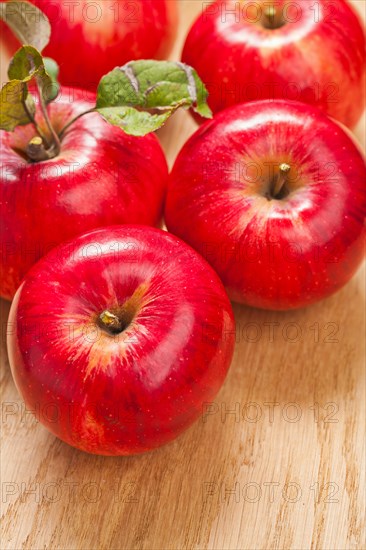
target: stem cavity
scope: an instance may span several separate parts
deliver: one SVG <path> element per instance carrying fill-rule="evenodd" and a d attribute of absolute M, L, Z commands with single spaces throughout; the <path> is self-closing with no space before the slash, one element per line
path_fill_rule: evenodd
<path fill-rule="evenodd" d="M 32 139 L 29 143 L 26 150 L 26 154 L 31 161 L 38 162 L 51 159 L 57 156 L 61 150 L 61 141 L 69 127 L 76 121 L 85 115 L 96 111 L 94 108 L 79 114 L 66 124 L 58 135 L 52 125 L 48 112 L 46 103 L 43 96 L 42 83 L 38 78 L 36 79 L 40 105 L 44 120 L 51 136 L 52 140 L 50 141 L 43 132 L 28 108 L 24 97 L 23 103 L 24 109 L 30 121 L 33 125 L 38 135 Z"/>
<path fill-rule="evenodd" d="M 30 141 L 26 149 L 26 154 L 29 159 L 34 162 L 38 162 L 51 159 L 52 157 L 52 153 L 50 153 L 49 149 L 46 149 L 43 140 L 40 136 L 34 136 Z"/>
<path fill-rule="evenodd" d="M 98 325 L 108 333 L 113 335 L 120 334 L 126 327 L 120 318 L 116 315 L 107 310 L 105 310 L 100 314 L 98 318 Z"/>

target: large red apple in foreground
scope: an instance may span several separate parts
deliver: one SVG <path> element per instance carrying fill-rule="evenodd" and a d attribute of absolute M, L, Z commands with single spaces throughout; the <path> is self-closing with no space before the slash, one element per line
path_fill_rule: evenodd
<path fill-rule="evenodd" d="M 167 165 L 163 151 L 155 135 L 137 138 L 126 135 L 122 130 L 107 123 L 97 113 L 88 115 L 78 120 L 66 131 L 61 144 L 61 153 L 55 158 L 45 161 L 33 163 L 26 158 L 27 146 L 36 133 L 32 125 L 17 128 L 12 134 L 0 130 L 1 161 L 0 168 L 0 235 L 1 251 L 0 266 L 1 296 L 11 300 L 25 273 L 36 261 L 52 248 L 64 241 L 96 227 L 121 223 L 157 225 L 161 218 L 168 175 Z M 79 90 L 63 89 L 59 98 L 48 107 L 51 120 L 57 133 L 76 115 L 96 105 L 85 97 L 86 93 Z M 44 122 L 40 118 L 39 123 L 47 134 Z"/>
<path fill-rule="evenodd" d="M 292 3 L 286 0 L 256 1 L 218 0 L 206 7 L 189 32 L 182 56 L 183 61 L 195 67 L 209 91 L 209 106 L 216 112 L 232 105 L 252 100 L 271 99 L 284 99 L 297 100 L 318 106 L 330 115 L 351 128 L 357 123 L 365 107 L 365 36 L 357 15 L 345 0 L 327 1 L 298 0 Z"/>
<path fill-rule="evenodd" d="M 227 109 L 199 129 L 182 149 L 172 171 L 166 206 L 167 228 L 202 253 L 220 275 L 232 299 L 257 307 L 272 309 L 290 309 L 307 305 L 333 293 L 350 279 L 364 257 L 366 202 L 366 173 L 364 160 L 349 135 L 319 110 L 301 103 L 277 100 L 249 103 Z"/>
<path fill-rule="evenodd" d="M 45 56 L 53 57 L 60 66 L 60 82 L 65 86 L 87 88 L 95 91 L 101 77 L 115 67 L 123 65 L 132 59 L 166 59 L 170 52 L 176 34 L 178 18 L 176 0 L 95 0 L 91 2 L 87 0 L 70 1 L 66 0 L 29 0 L 46 14 L 50 21 L 52 30 L 50 43 L 43 52 Z M 7 45 L 14 54 L 19 45 L 8 28 L 2 32 L 2 39 Z"/>
<path fill-rule="evenodd" d="M 123 226 L 96 230 L 54 250 L 33 268 L 18 291 L 11 308 L 8 330 L 9 359 L 16 384 L 28 407 L 48 429 L 67 443 L 87 452 L 108 455 L 126 455 L 147 451 L 170 441 L 190 425 L 201 414 L 203 402 L 212 400 L 223 382 L 231 361 L 234 343 L 234 321 L 231 306 L 220 280 L 207 263 L 194 251 L 175 237 L 158 229 L 134 226 Z"/>

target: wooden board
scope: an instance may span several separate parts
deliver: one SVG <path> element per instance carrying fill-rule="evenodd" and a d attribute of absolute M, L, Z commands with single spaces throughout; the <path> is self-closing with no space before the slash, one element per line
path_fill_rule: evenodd
<path fill-rule="evenodd" d="M 234 359 L 227 381 L 211 407 L 194 426 L 174 442 L 150 454 L 123 459 L 88 456 L 69 447 L 53 437 L 26 412 L 12 381 L 4 344 L 8 304 L 1 302 L 2 356 L 1 373 L 2 403 L 1 426 L 2 441 L 1 462 L 1 549 L 114 549 L 174 550 L 179 549 L 359 549 L 366 547 L 364 527 L 365 467 L 364 432 L 365 428 L 365 273 L 362 268 L 345 289 L 318 305 L 293 313 L 271 313 L 235 306 L 238 340 Z M 160 134 L 170 162 L 196 126 L 186 113 L 178 113 Z M 175 54 L 176 59 L 187 27 L 202 7 L 202 2 L 180 0 L 181 21 L 179 42 Z M 357 128 L 357 137 L 365 143 L 365 120 Z M 364 11 L 365 1 L 353 1 L 360 13 Z"/>

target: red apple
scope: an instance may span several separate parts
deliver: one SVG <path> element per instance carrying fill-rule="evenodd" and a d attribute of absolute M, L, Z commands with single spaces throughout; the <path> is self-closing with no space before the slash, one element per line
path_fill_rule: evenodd
<path fill-rule="evenodd" d="M 11 308 L 8 329 L 9 358 L 15 382 L 27 406 L 52 433 L 69 444 L 87 452 L 106 455 L 126 455 L 148 451 L 171 440 L 188 427 L 200 414 L 204 403 L 213 399 L 223 382 L 232 358 L 235 337 L 232 308 L 220 280 L 207 263 L 194 251 L 175 237 L 158 229 L 136 226 L 122 226 L 95 230 L 55 249 L 32 269 L 19 289 Z"/>
<path fill-rule="evenodd" d="M 76 121 L 66 132 L 62 140 L 61 153 L 53 159 L 41 162 L 31 163 L 25 157 L 27 146 L 36 133 L 32 125 L 17 128 L 13 133 L 0 132 L 1 161 L 0 166 L 0 235 L 1 253 L 0 264 L 1 296 L 11 299 L 25 274 L 36 261 L 52 248 L 65 240 L 100 226 L 127 223 L 136 224 L 157 225 L 161 219 L 168 174 L 165 156 L 155 134 L 140 138 L 128 136 L 120 129 L 105 122 L 100 115 L 92 113 Z M 63 89 L 61 95 L 48 107 L 51 120 L 57 133 L 76 115 L 94 106 L 92 98 L 85 98 L 86 92 L 70 89 Z M 43 118 L 38 121 L 46 134 Z"/>
<path fill-rule="evenodd" d="M 366 204 L 365 165 L 362 155 L 347 133 L 318 109 L 301 103 L 279 100 L 248 103 L 225 110 L 200 128 L 182 149 L 172 171 L 166 206 L 166 221 L 168 229 L 202 253 L 220 275 L 232 299 L 255 307 L 283 310 L 305 306 L 333 293 L 344 285 L 353 275 L 364 257 Z"/>
<path fill-rule="evenodd" d="M 91 2 L 87 0 L 70 1 L 66 0 L 29 0 L 44 12 L 50 21 L 52 30 L 50 43 L 43 52 L 45 56 L 53 57 L 60 66 L 60 81 L 63 85 L 96 90 L 100 78 L 115 67 L 123 65 L 132 59 L 164 59 L 168 57 L 175 38 L 178 20 L 176 0 L 98 0 Z M 2 39 L 14 54 L 19 45 L 13 37 L 10 29 L 5 29 Z"/>
<path fill-rule="evenodd" d="M 252 100 L 271 99 L 284 99 L 297 100 L 317 106 L 349 127 L 353 127 L 359 119 L 365 107 L 365 37 L 360 21 L 349 4 L 344 0 L 319 0 L 315 2 L 300 0 L 293 2 L 286 0 L 256 1 L 218 0 L 206 7 L 189 32 L 181 60 L 195 67 L 210 93 L 209 104 L 213 111 L 217 112 L 228 106 Z"/>

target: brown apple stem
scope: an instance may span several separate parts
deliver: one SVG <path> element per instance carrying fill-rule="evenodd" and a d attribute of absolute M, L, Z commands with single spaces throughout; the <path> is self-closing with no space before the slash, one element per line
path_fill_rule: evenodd
<path fill-rule="evenodd" d="M 27 156 L 30 160 L 34 162 L 38 162 L 48 160 L 53 157 L 53 153 L 46 149 L 42 137 L 37 135 L 37 136 L 33 137 L 28 144 L 26 151 Z"/>
<path fill-rule="evenodd" d="M 287 163 L 282 163 L 279 167 L 279 172 L 276 177 L 274 181 L 274 184 L 272 190 L 272 195 L 274 198 L 278 197 L 287 181 L 287 175 L 291 168 L 290 165 L 286 164 Z"/>
<path fill-rule="evenodd" d="M 47 138 L 43 133 L 32 114 L 29 110 L 26 102 L 26 98 L 24 95 L 22 101 L 23 107 L 30 121 L 33 125 L 37 133 L 42 139 L 46 147 L 50 147 L 50 144 Z"/>
<path fill-rule="evenodd" d="M 274 29 L 275 27 L 275 23 L 277 12 L 276 8 L 273 5 L 268 7 L 264 10 L 263 21 L 262 21 L 265 27 L 270 29 Z"/>
<path fill-rule="evenodd" d="M 62 139 L 67 129 L 79 119 L 85 115 L 90 113 L 95 112 L 95 108 L 93 108 L 81 113 L 68 122 L 61 131 L 59 135 L 60 139 Z"/>
<path fill-rule="evenodd" d="M 39 93 L 39 99 L 42 112 L 44 118 L 50 133 L 52 137 L 53 142 L 51 146 L 52 152 L 52 157 L 56 156 L 60 153 L 61 147 L 60 139 L 59 138 L 51 123 L 48 113 L 46 104 L 43 95 L 43 89 L 41 80 L 38 78 L 36 78 L 36 81 Z"/>
<path fill-rule="evenodd" d="M 99 316 L 98 320 L 99 326 L 108 332 L 108 333 L 115 334 L 121 333 L 124 329 L 124 325 L 121 321 L 118 316 L 114 314 L 107 310 L 104 310 Z"/>

